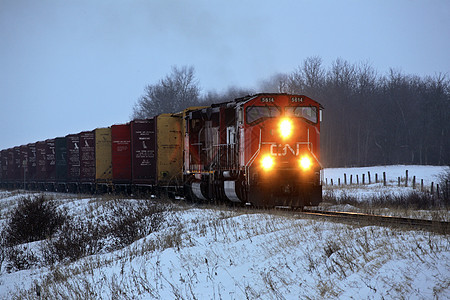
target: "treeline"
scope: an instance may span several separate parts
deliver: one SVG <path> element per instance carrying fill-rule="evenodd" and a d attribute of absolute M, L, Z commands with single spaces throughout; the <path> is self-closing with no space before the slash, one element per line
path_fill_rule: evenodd
<path fill-rule="evenodd" d="M 392 69 L 385 75 L 380 75 L 368 63 L 353 64 L 341 59 L 336 59 L 327 70 L 319 57 L 306 58 L 300 67 L 291 74 L 277 76 L 271 80 L 273 85 L 276 81 L 279 91 L 305 94 L 320 102 L 325 107 L 321 133 L 321 158 L 327 167 L 350 166 L 364 166 L 384 164 L 415 164 L 446 165 L 450 164 L 450 87 L 448 78 L 442 74 L 424 78 L 413 75 L 407 75 Z"/>
<path fill-rule="evenodd" d="M 198 82 L 193 79 L 190 83 L 197 88 L 197 93 L 186 102 L 180 103 L 180 109 L 190 105 L 223 101 L 257 92 L 280 92 L 304 94 L 318 101 L 325 107 L 321 132 L 321 159 L 325 167 L 360 166 L 397 164 L 450 165 L 450 83 L 448 77 L 442 74 L 424 77 L 404 74 L 392 68 L 386 75 L 381 75 L 368 63 L 353 64 L 341 59 L 336 59 L 329 68 L 325 67 L 319 57 L 306 58 L 296 70 L 289 74 L 277 74 L 261 83 L 258 91 L 246 89 L 232 88 L 223 93 L 208 92 L 201 96 Z M 172 74 L 157 84 L 148 87 L 167 86 L 167 78 L 175 76 L 177 71 L 190 72 L 194 79 L 194 69 L 191 67 L 182 69 L 174 68 Z M 149 104 L 154 104 L 155 98 L 143 96 L 135 106 L 135 117 L 141 116 L 143 99 L 147 99 Z M 189 85 L 179 83 L 179 87 L 186 90 Z"/>

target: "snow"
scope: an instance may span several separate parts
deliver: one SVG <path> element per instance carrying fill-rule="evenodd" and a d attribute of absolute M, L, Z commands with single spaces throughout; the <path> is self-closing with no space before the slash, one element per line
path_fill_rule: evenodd
<path fill-rule="evenodd" d="M 94 298 L 103 299 L 122 298 L 145 299 L 369 299 L 396 298 L 425 299 L 450 299 L 450 245 L 448 235 L 417 231 L 408 231 L 376 226 L 361 227 L 308 218 L 302 215 L 283 211 L 266 211 L 177 205 L 159 230 L 148 235 L 121 249 L 85 257 L 72 263 L 59 263 L 52 266 L 35 265 L 29 270 L 7 272 L 4 262 L 0 269 L 0 299 L 21 298 L 37 298 L 37 289 L 50 298 Z M 413 166 L 388 166 L 383 167 L 340 169 L 326 169 L 323 176 L 336 179 L 344 174 L 361 174 L 369 170 L 372 174 L 385 170 L 389 178 L 401 177 L 407 167 L 410 176 L 420 176 L 426 183 L 437 182 L 437 175 L 445 171 L 445 167 Z M 57 201 L 68 214 L 76 215 L 86 223 L 90 217 L 96 222 L 103 222 L 110 217 L 97 198 L 60 197 Z M 346 189 L 361 199 L 372 190 L 385 193 L 397 192 L 404 193 L 406 188 L 396 187 L 395 181 L 387 188 L 375 184 Z M 6 192 L 0 192 L 1 217 L 3 224 L 19 196 Z M 35 242 L 25 245 L 37 253 L 41 244 Z M 340 189 L 334 186 L 329 188 L 336 192 Z"/>

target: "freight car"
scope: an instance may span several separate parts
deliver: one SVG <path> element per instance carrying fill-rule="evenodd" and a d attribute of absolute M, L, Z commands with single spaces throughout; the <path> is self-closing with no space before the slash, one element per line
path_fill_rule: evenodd
<path fill-rule="evenodd" d="M 151 118 L 80 133 L 1 151 L 0 156 L 0 183 L 2 188 L 23 188 L 78 192 L 90 192 L 155 193 L 166 192 L 172 195 L 182 196 L 195 201 L 222 201 L 259 206 L 278 206 L 301 207 L 308 205 L 317 205 L 321 200 L 322 191 L 320 175 L 322 167 L 319 159 L 320 137 L 321 105 L 307 96 L 283 94 L 256 94 L 209 106 L 188 108 L 181 112 L 173 114 L 162 114 Z"/>

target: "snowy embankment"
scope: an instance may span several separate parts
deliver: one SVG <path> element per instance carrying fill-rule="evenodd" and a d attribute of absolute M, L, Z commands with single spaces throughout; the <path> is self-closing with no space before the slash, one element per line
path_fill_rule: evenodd
<path fill-rule="evenodd" d="M 71 262 L 46 263 L 41 252 L 45 242 L 34 242 L 22 246 L 32 251 L 35 261 L 28 270 L 7 269 L 7 261 L 2 261 L 0 272 L 0 299 L 16 298 L 35 299 L 39 293 L 42 298 L 61 298 L 110 299 L 114 298 L 157 299 L 321 299 L 376 298 L 450 299 L 450 249 L 449 236 L 419 231 L 408 231 L 375 226 L 362 227 L 312 219 L 289 212 L 234 210 L 223 208 L 204 208 L 175 204 L 167 214 L 159 229 L 120 249 L 110 250 L 106 247 L 97 253 Z M 113 217 L 107 207 L 108 199 L 82 198 L 69 198 L 61 195 L 57 201 L 60 208 L 64 208 L 68 215 L 76 215 L 80 221 L 105 222 Z M 18 197 L 6 192 L 0 194 L 1 218 L 4 225 Z M 325 174 L 337 174 L 338 170 L 325 170 Z M 111 238 L 106 238 L 102 244 L 112 244 Z M 433 170 L 427 180 L 437 175 Z"/>

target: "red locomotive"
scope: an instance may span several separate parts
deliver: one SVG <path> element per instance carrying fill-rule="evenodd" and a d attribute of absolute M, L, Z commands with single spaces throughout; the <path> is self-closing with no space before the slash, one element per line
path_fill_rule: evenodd
<path fill-rule="evenodd" d="M 322 200 L 322 190 L 320 176 L 321 165 L 319 155 L 321 105 L 308 97 L 301 95 L 273 94 L 258 94 L 237 99 L 233 101 L 214 105 L 203 109 L 190 112 L 186 117 L 185 152 L 184 159 L 184 172 L 188 196 L 205 200 L 216 199 L 227 199 L 231 201 L 259 206 L 279 206 L 302 207 L 306 205 L 316 205 Z"/>
<path fill-rule="evenodd" d="M 175 114 L 163 114 L 144 120 L 134 120 L 129 123 L 79 133 L 0 151 L 0 187 L 22 188 L 77 192 L 95 192 L 116 191 L 128 193 L 158 193 L 162 191 L 197 200 L 220 200 L 265 207 L 272 206 L 300 207 L 319 204 L 322 196 L 319 153 L 321 105 L 308 97 L 301 95 L 275 94 L 259 94 L 205 107 L 191 107 Z"/>

